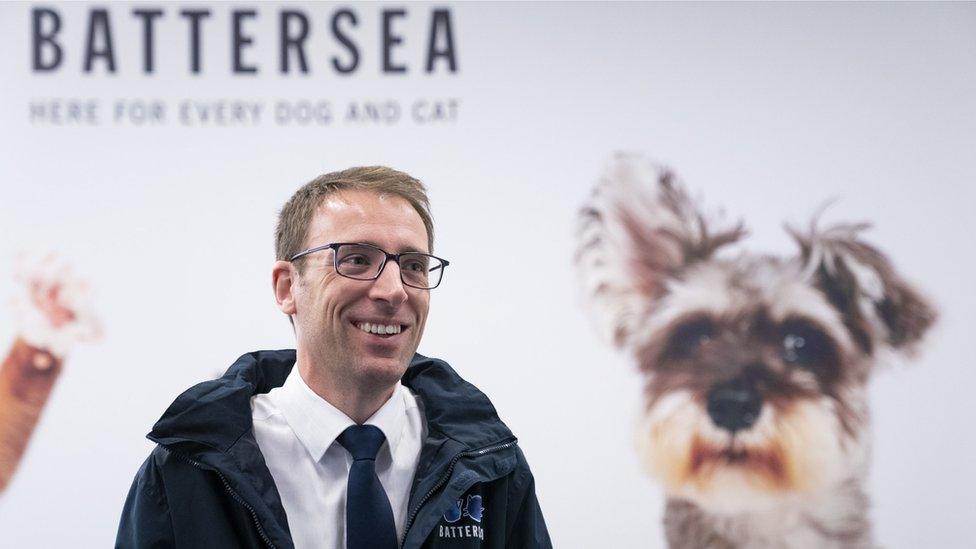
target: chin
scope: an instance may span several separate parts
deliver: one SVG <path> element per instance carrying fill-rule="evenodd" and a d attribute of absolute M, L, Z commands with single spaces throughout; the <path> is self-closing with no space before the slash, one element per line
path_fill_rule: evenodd
<path fill-rule="evenodd" d="M 377 387 L 388 387 L 393 385 L 398 382 L 405 372 L 410 360 L 399 357 L 368 357 L 360 360 L 356 370 L 359 378 L 366 384 Z"/>

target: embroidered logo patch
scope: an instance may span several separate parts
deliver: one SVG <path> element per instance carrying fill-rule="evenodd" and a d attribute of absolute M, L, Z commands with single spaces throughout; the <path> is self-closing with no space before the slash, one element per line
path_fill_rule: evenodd
<path fill-rule="evenodd" d="M 478 495 L 468 495 L 466 499 L 462 498 L 458 499 L 447 512 L 444 516 L 445 521 L 452 524 L 458 521 L 463 517 L 469 517 L 480 524 L 484 510 L 482 502 L 482 496 Z"/>

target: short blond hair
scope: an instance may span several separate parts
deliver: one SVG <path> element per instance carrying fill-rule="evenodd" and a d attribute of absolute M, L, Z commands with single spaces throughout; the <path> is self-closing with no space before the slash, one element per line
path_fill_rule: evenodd
<path fill-rule="evenodd" d="M 405 173 L 385 166 L 351 167 L 345 170 L 320 175 L 297 190 L 285 204 L 279 213 L 275 236 L 276 256 L 278 260 L 287 260 L 304 250 L 308 229 L 315 212 L 325 198 L 345 190 L 360 190 L 401 197 L 407 201 L 419 215 L 427 231 L 429 253 L 433 252 L 434 233 L 429 201 L 425 186 L 420 181 Z"/>

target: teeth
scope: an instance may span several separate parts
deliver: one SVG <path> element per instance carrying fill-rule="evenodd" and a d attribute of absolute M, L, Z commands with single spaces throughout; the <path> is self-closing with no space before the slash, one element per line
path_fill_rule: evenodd
<path fill-rule="evenodd" d="M 367 322 L 362 322 L 356 325 L 357 327 L 366 332 L 380 335 L 395 334 L 399 334 L 401 331 L 401 325 L 387 325 L 371 324 Z"/>

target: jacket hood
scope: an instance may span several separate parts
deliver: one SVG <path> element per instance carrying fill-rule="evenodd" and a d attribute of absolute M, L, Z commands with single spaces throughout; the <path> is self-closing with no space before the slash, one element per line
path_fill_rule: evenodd
<path fill-rule="evenodd" d="M 221 378 L 197 384 L 180 395 L 155 424 L 148 438 L 164 446 L 194 442 L 225 453 L 252 428 L 250 400 L 253 396 L 283 385 L 296 361 L 295 350 L 253 351 L 238 358 Z M 401 381 L 422 399 L 429 431 L 436 432 L 468 449 L 477 449 L 500 441 L 514 438 L 508 427 L 499 419 L 496 411 L 486 395 L 458 375 L 446 362 L 416 354 Z"/>

